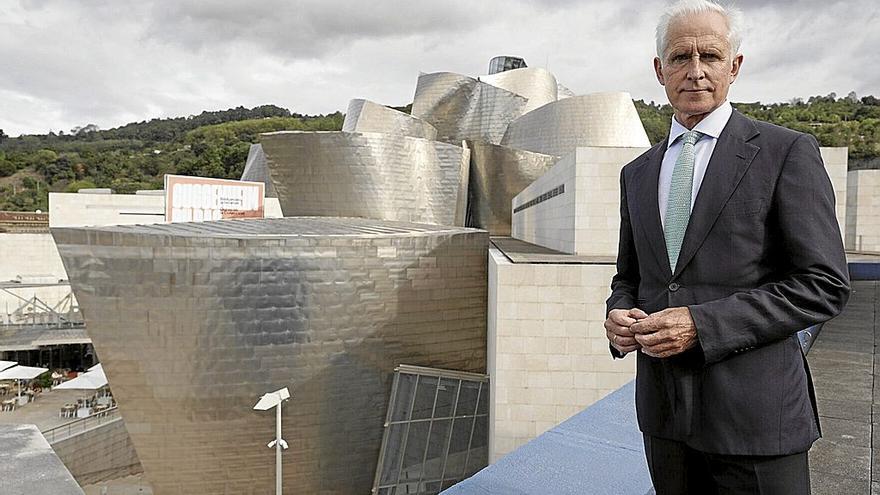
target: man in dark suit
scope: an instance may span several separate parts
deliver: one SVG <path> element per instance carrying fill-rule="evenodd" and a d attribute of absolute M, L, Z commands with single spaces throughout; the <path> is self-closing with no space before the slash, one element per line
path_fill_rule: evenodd
<path fill-rule="evenodd" d="M 835 211 L 834 193 L 813 137 L 742 116 L 727 103 L 728 86 L 737 78 L 743 58 L 739 53 L 740 13 L 706 0 L 684 0 L 671 7 L 658 25 L 655 71 L 675 111 L 669 137 L 626 166 L 621 173 L 621 224 L 617 272 L 612 281 L 605 326 L 615 358 L 637 352 L 636 403 L 640 428 L 644 434 L 647 459 L 657 494 L 718 493 L 806 494 L 810 491 L 807 451 L 820 434 L 812 384 L 795 332 L 839 314 L 850 294 L 847 267 Z"/>

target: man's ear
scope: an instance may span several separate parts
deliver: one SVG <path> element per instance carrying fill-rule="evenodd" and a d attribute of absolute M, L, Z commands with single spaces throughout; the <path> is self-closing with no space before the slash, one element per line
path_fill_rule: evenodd
<path fill-rule="evenodd" d="M 665 86 L 665 81 L 664 77 L 662 73 L 662 65 L 659 57 L 654 57 L 653 62 L 654 70 L 657 78 L 660 84 Z M 741 60 L 741 54 L 740 57 Z"/>
<path fill-rule="evenodd" d="M 734 82 L 738 76 L 743 60 L 743 54 L 738 54 L 733 60 L 730 75 L 730 83 Z"/>

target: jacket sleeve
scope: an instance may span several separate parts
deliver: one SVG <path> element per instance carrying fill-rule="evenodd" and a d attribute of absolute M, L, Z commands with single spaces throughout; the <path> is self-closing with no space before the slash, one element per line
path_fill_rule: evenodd
<path fill-rule="evenodd" d="M 630 309 L 636 306 L 638 286 L 640 280 L 638 270 L 638 265 L 627 203 L 624 173 L 622 169 L 620 180 L 620 222 L 619 247 L 617 261 L 617 272 L 612 279 L 611 284 L 612 293 L 606 302 L 606 318 L 612 309 Z M 620 352 L 609 343 L 609 349 L 613 357 L 621 358 L 626 355 Z"/>
<path fill-rule="evenodd" d="M 632 228 L 628 209 L 624 170 L 620 174 L 620 221 L 619 244 L 616 266 L 617 272 L 613 277 L 611 283 L 612 293 L 606 301 L 606 319 L 612 309 L 630 309 L 635 307 L 640 279 L 638 261 L 634 244 Z"/>
<path fill-rule="evenodd" d="M 806 133 L 795 139 L 784 161 L 770 206 L 772 218 L 778 229 L 774 242 L 778 243 L 788 264 L 780 269 L 785 275 L 756 288 L 705 303 L 689 306 L 706 364 L 712 364 L 730 355 L 785 338 L 811 325 L 829 320 L 840 312 L 848 299 L 850 290 L 847 264 L 835 212 L 834 193 L 814 138 Z"/>

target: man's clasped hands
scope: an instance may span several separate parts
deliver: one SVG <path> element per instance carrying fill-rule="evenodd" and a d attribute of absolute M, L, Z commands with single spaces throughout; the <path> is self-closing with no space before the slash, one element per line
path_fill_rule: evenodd
<path fill-rule="evenodd" d="M 607 336 L 612 346 L 622 353 L 640 350 L 647 355 L 658 358 L 670 357 L 681 353 L 697 344 L 697 335 L 695 325 L 687 307 L 672 307 L 649 315 L 639 308 L 611 310 L 604 324 Z"/>

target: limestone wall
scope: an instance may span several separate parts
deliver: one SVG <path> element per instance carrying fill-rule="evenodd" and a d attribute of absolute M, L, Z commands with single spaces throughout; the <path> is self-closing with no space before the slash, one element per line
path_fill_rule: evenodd
<path fill-rule="evenodd" d="M 847 206 L 848 196 L 847 192 L 848 184 L 847 172 L 848 168 L 848 147 L 823 147 L 819 149 L 833 187 L 835 196 L 835 210 L 838 223 L 841 229 L 841 236 L 845 239 L 845 234 L 847 218 Z"/>
<path fill-rule="evenodd" d="M 67 278 L 61 259 L 53 239 L 49 233 L 0 233 L 0 284 L 19 279 L 23 284 L 32 283 L 54 283 Z M 71 292 L 68 286 L 41 287 L 27 287 L 15 288 L 15 284 L 10 284 L 13 288 L 9 289 L 10 292 L 0 291 L 0 323 L 7 322 L 7 314 L 13 312 L 24 303 L 22 299 L 31 299 L 35 296 L 46 303 L 53 306 Z"/>
<path fill-rule="evenodd" d="M 76 193 L 50 193 L 49 198 L 50 227 L 97 226 L 164 223 L 165 199 L 163 195 L 143 194 L 98 194 Z M 265 198 L 265 217 L 276 218 L 282 216 L 278 198 Z"/>
<path fill-rule="evenodd" d="M 92 429 L 52 444 L 53 449 L 80 485 L 84 485 L 137 473 L 142 471 L 139 460 L 122 418 L 99 425 Z"/>
<path fill-rule="evenodd" d="M 512 237 L 570 254 L 616 256 L 619 231 L 619 177 L 622 167 L 644 152 L 646 148 L 620 148 L 582 147 L 561 159 L 551 169 L 516 196 L 513 201 Z"/>
<path fill-rule="evenodd" d="M 491 379 L 490 438 L 490 463 L 566 419 L 633 379 L 635 371 L 635 359 L 612 360 L 604 330 L 605 300 L 609 293 L 608 284 L 616 269 L 610 264 L 512 264 L 499 250 L 492 248 L 489 253 L 489 287 L 488 368 Z"/>
<path fill-rule="evenodd" d="M 846 229 L 845 244 L 847 249 L 851 250 L 871 252 L 880 252 L 880 170 L 855 170 L 848 172 L 847 180 Z"/>

